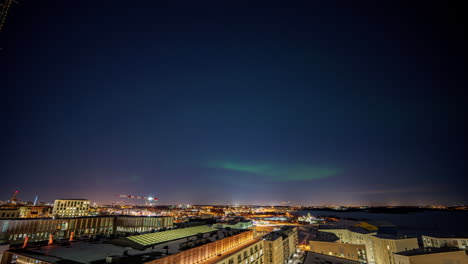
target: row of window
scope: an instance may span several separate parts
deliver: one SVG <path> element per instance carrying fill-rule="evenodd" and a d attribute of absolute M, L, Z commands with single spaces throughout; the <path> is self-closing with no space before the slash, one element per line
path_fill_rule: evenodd
<path fill-rule="evenodd" d="M 262 259 L 263 254 L 263 250 L 261 244 L 258 250 L 258 248 L 256 244 L 254 248 L 250 248 L 250 253 L 249 255 L 249 250 L 245 250 L 244 252 L 237 255 L 237 264 L 263 264 L 263 257 Z M 235 258 L 233 257 L 229 259 L 227 263 L 223 262 L 222 264 L 234 264 Z"/>
<path fill-rule="evenodd" d="M 39 233 L 26 234 L 28 233 L 18 234 L 13 234 L 9 236 L 9 240 L 11 241 L 22 240 L 26 238 L 28 236 L 32 241 L 37 240 L 44 240 L 49 238 L 50 232 L 37 232 Z M 113 232 L 113 227 L 108 227 L 110 228 L 88 229 L 82 229 L 74 230 L 75 234 L 75 236 L 86 235 L 104 234 L 108 234 Z M 59 238 L 66 238 L 64 237 L 56 237 Z"/>

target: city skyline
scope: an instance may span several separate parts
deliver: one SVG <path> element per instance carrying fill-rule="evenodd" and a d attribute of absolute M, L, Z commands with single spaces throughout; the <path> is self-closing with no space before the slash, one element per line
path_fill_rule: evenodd
<path fill-rule="evenodd" d="M 466 177 L 465 96 L 463 92 L 466 81 L 464 57 L 467 44 L 463 37 L 461 8 L 426 5 L 391 6 L 381 3 L 350 4 L 302 3 L 290 8 L 273 4 L 238 8 L 222 3 L 212 6 L 147 2 L 134 6 L 106 1 L 23 2 L 12 7 L 0 36 L 0 71 L 3 85 L 0 138 L 0 200 L 8 200 L 15 190 L 20 190 L 18 197 L 24 201 L 32 201 L 37 194 L 42 202 L 63 198 L 85 198 L 93 202 L 110 203 L 119 201 L 116 194 L 151 195 L 159 198 L 158 204 L 349 205 L 453 205 L 468 204 L 463 182 Z"/>

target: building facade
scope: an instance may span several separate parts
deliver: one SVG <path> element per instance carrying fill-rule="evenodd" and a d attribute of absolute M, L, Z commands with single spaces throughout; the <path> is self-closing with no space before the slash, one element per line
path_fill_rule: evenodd
<path fill-rule="evenodd" d="M 363 262 L 367 262 L 366 250 L 366 246 L 362 244 L 361 245 L 355 244 L 348 244 L 331 242 L 321 241 L 310 241 L 310 251 L 313 252 L 323 254 L 355 261 Z"/>
<path fill-rule="evenodd" d="M 54 218 L 14 219 L 0 219 L 0 242 L 7 242 L 11 244 L 21 244 L 27 236 L 29 242 L 48 241 L 52 235 L 52 239 L 68 239 L 72 234 L 76 237 L 86 237 L 99 235 L 124 234 L 138 232 L 144 232 L 166 228 L 173 228 L 173 217 L 149 217 L 127 216 L 101 216 L 99 217 L 92 217 Z"/>
<path fill-rule="evenodd" d="M 468 257 L 465 251 L 461 250 L 441 250 L 441 248 L 422 248 L 420 249 L 397 253 L 394 254 L 395 263 L 398 264 L 468 264 Z"/>
<path fill-rule="evenodd" d="M 268 234 L 263 237 L 265 252 L 264 250 L 265 258 L 265 263 L 270 264 L 283 264 L 288 262 L 293 256 L 298 248 L 298 238 L 297 227 L 291 226 L 283 226 L 279 231 L 275 231 Z"/>
<path fill-rule="evenodd" d="M 433 247 L 438 248 L 449 247 L 453 247 L 466 250 L 468 249 L 468 238 L 456 238 L 442 237 L 424 236 L 423 234 L 422 239 L 424 247 Z"/>
<path fill-rule="evenodd" d="M 249 253 L 254 253 L 254 246 L 261 240 L 254 239 L 253 232 L 250 230 L 245 232 L 210 243 L 183 251 L 179 253 L 175 254 L 149 262 L 151 264 L 186 264 L 199 263 L 205 261 L 209 264 L 209 259 L 233 249 L 234 249 L 235 254 L 223 259 L 217 260 L 213 263 L 239 264 L 244 263 L 255 263 L 261 256 L 257 254 L 257 259 L 255 255 Z M 235 249 L 239 247 L 243 244 L 250 242 L 253 244 L 247 248 Z"/>
<path fill-rule="evenodd" d="M 375 258 L 374 249 L 371 237 L 377 234 L 376 233 L 360 227 L 353 227 L 349 229 L 348 228 L 334 229 L 319 229 L 320 232 L 325 232 L 335 234 L 339 239 L 339 243 L 348 244 L 361 245 L 365 245 L 365 251 L 361 253 L 367 257 L 367 262 L 371 263 L 375 263 Z"/>
<path fill-rule="evenodd" d="M 269 263 L 282 264 L 292 263 L 291 256 L 297 251 L 297 227 L 285 227 L 262 239 L 256 238 L 254 230 L 242 229 L 237 230 L 225 229 L 214 229 L 210 227 L 192 227 L 113 239 L 111 243 L 107 242 L 94 242 L 76 241 L 66 245 L 58 243 L 40 248 L 33 246 L 26 248 L 17 247 L 5 251 L 1 264 L 24 263 L 54 264 L 67 263 L 124 263 L 147 264 L 266 264 L 266 245 L 274 245 L 272 252 L 277 258 Z M 76 220 L 80 218 L 72 218 Z"/>
<path fill-rule="evenodd" d="M 408 238 L 393 236 L 371 236 L 372 246 L 374 254 L 375 259 L 375 263 L 380 264 L 396 264 L 394 258 L 394 253 L 420 248 L 417 241 L 417 238 Z"/>
<path fill-rule="evenodd" d="M 88 216 L 90 211 L 90 201 L 85 199 L 61 199 L 59 200 L 55 200 L 52 213 L 54 217 L 77 217 Z"/>
<path fill-rule="evenodd" d="M 340 239 L 338 244 L 344 244 L 365 245 L 365 251 L 361 252 L 361 256 L 365 255 L 368 263 L 385 264 L 395 264 L 393 253 L 419 248 L 417 238 L 408 238 L 389 235 L 378 235 L 375 233 L 364 231 L 366 229 L 353 227 L 352 228 L 340 229 L 319 229 L 320 232 L 327 232 L 335 234 Z"/>

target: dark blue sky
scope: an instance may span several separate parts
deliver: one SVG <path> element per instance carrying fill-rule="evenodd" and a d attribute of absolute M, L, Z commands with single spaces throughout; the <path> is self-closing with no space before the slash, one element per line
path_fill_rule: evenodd
<path fill-rule="evenodd" d="M 464 35 L 462 8 L 455 6 L 406 5 L 338 2 L 328 4 L 310 1 L 289 6 L 266 2 L 241 6 L 227 5 L 222 2 L 190 4 L 170 1 L 59 1 L 22 1 L 12 9 L 4 30 L 0 35 L 2 94 L 1 98 L 0 199 L 8 199 L 15 189 L 19 189 L 22 200 L 32 200 L 35 194 L 47 202 L 60 197 L 84 197 L 100 202 L 118 201 L 114 194 L 157 195 L 161 204 L 184 203 L 335 204 L 451 204 L 468 202 L 463 182 L 466 175 L 466 98 L 462 91 L 466 84 L 466 43 Z"/>

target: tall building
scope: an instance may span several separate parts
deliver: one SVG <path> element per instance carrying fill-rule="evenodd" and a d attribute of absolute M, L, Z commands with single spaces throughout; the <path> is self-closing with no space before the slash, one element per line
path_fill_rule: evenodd
<path fill-rule="evenodd" d="M 298 238 L 297 227 L 291 226 L 283 226 L 279 231 L 275 231 L 268 234 L 263 237 L 264 242 L 265 256 L 265 264 L 281 264 L 288 263 L 288 261 L 292 259 L 293 255 L 295 254 L 298 247 Z"/>
<path fill-rule="evenodd" d="M 85 199 L 58 199 L 60 200 L 55 200 L 52 214 L 56 217 L 75 217 L 88 216 L 89 214 L 90 204 L 89 200 Z"/>

